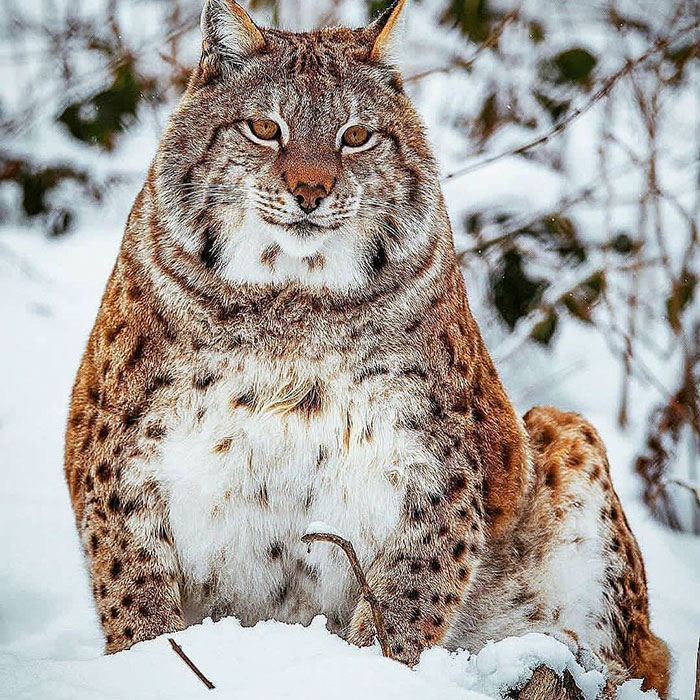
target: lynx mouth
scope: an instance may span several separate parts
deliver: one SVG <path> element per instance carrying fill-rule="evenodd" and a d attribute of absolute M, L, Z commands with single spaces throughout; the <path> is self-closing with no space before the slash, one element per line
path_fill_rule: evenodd
<path fill-rule="evenodd" d="M 315 255 L 321 248 L 331 232 L 330 228 L 321 226 L 305 221 L 289 224 L 275 224 L 272 228 L 272 237 L 284 253 L 292 257 L 302 258 Z"/>

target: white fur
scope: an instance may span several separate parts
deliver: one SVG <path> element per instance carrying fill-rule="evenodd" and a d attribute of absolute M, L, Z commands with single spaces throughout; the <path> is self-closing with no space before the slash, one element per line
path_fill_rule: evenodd
<path fill-rule="evenodd" d="M 229 283 L 278 284 L 294 281 L 312 288 L 326 288 L 342 291 L 360 286 L 366 279 L 362 256 L 357 243 L 359 234 L 353 225 L 325 233 L 320 232 L 307 238 L 301 238 L 279 226 L 270 225 L 260 219 L 252 212 L 247 212 L 242 224 L 232 225 L 227 233 L 222 258 L 226 263 L 221 274 Z M 272 268 L 260 261 L 265 248 L 273 244 L 282 248 Z M 305 259 L 317 254 L 322 254 L 325 260 L 324 265 L 311 270 Z"/>
<path fill-rule="evenodd" d="M 355 386 L 348 375 L 325 364 L 322 376 L 312 368 L 262 362 L 250 356 L 234 360 L 213 356 L 210 365 L 225 376 L 202 393 L 194 391 L 181 398 L 176 409 L 166 419 L 168 430 L 159 458 L 143 466 L 159 484 L 169 506 L 169 518 L 179 563 L 190 591 L 208 582 L 216 582 L 214 606 L 227 607 L 248 625 L 269 614 L 292 621 L 309 621 L 316 613 L 348 617 L 356 601 L 356 591 L 348 564 L 341 552 L 329 544 L 315 544 L 310 553 L 300 540 L 311 521 L 326 521 L 352 541 L 364 566 L 369 565 L 400 517 L 405 483 L 404 466 L 431 460 L 410 436 L 394 429 L 397 412 L 408 400 L 400 390 L 383 391 L 379 380 Z M 274 405 L 298 383 L 305 384 L 318 379 L 326 385 L 322 414 L 309 422 L 296 412 L 278 411 Z M 231 408 L 231 400 L 249 390 L 254 385 L 259 396 L 269 397 L 268 406 L 253 414 L 248 407 Z M 271 600 L 291 580 L 287 599 L 275 609 Z M 282 543 L 284 555 L 271 560 L 269 553 L 271 543 Z M 298 575 L 306 563 L 316 569 L 317 579 Z M 214 447 L 224 439 L 232 441 L 228 453 L 216 453 Z M 206 609 L 193 609 L 190 604 L 190 621 L 210 612 Z M 261 505 L 259 494 L 264 485 L 268 507 Z M 325 450 L 328 458 L 317 467 L 319 451 Z M 314 495 L 310 507 L 304 508 L 310 492 Z M 352 419 L 348 440 L 347 415 Z M 371 440 L 363 431 L 370 426 Z"/>

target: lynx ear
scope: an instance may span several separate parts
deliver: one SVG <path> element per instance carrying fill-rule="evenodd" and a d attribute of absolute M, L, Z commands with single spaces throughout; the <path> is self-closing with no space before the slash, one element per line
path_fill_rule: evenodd
<path fill-rule="evenodd" d="M 205 0 L 200 23 L 201 31 L 205 50 L 212 50 L 218 53 L 223 60 L 227 59 L 239 62 L 263 49 L 265 42 L 261 32 L 247 13 L 235 0 Z"/>
<path fill-rule="evenodd" d="M 401 39 L 405 15 L 403 11 L 407 0 L 396 0 L 379 18 L 369 25 L 368 30 L 373 40 L 373 45 L 370 54 L 370 60 L 381 62 L 391 62 L 395 56 Z"/>

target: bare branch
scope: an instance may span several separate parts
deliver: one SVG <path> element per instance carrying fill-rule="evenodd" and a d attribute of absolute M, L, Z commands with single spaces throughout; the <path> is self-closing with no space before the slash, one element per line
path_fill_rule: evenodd
<path fill-rule="evenodd" d="M 215 688 L 214 684 L 210 682 L 175 641 L 173 638 L 167 638 L 172 648 L 175 652 L 210 691 Z"/>
<path fill-rule="evenodd" d="M 370 587 L 360 565 L 354 548 L 351 542 L 337 535 L 326 533 L 307 533 L 300 540 L 308 545 L 315 541 L 329 542 L 338 546 L 345 552 L 362 591 L 364 598 L 369 605 L 372 613 L 375 628 L 382 652 L 385 657 L 392 658 L 382 613 L 377 599 Z"/>
<path fill-rule="evenodd" d="M 633 69 L 686 34 L 697 28 L 699 22 L 695 22 L 691 25 L 685 27 L 671 37 L 664 37 L 660 39 L 646 52 L 634 60 L 628 60 L 622 68 L 607 78 L 602 85 L 582 107 L 575 109 L 545 133 L 538 137 L 521 145 L 500 153 L 488 157 L 478 162 L 458 169 L 443 176 L 442 181 L 445 182 L 472 172 L 504 158 L 520 154 L 546 143 L 552 138 L 563 131 L 573 122 L 586 113 L 601 99 L 607 95 L 619 80 L 630 73 Z"/>
<path fill-rule="evenodd" d="M 466 70 L 471 66 L 482 52 L 492 47 L 497 41 L 507 26 L 519 17 L 520 9 L 520 5 L 513 10 L 505 15 L 486 39 L 476 50 L 470 58 L 466 59 L 460 57 L 456 57 L 453 64 L 437 68 L 429 69 L 417 74 L 405 78 L 404 82 L 407 83 L 417 82 L 431 75 L 438 74 L 446 74 L 461 68 Z"/>

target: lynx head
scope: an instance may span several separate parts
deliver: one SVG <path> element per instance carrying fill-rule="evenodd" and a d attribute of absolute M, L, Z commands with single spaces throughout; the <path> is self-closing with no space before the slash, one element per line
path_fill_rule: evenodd
<path fill-rule="evenodd" d="M 365 287 L 377 278 L 400 278 L 413 266 L 419 266 L 435 245 L 435 228 L 426 224 L 442 205 L 436 168 L 420 122 L 403 89 L 401 78 L 391 61 L 406 0 L 400 0 L 366 28 L 352 29 L 337 27 L 301 34 L 259 28 L 235 0 L 207 0 L 201 18 L 203 45 L 201 60 L 164 136 L 154 169 L 158 206 L 164 215 L 169 241 L 198 256 L 209 271 L 234 284 L 299 284 L 312 289 L 344 291 Z"/>

